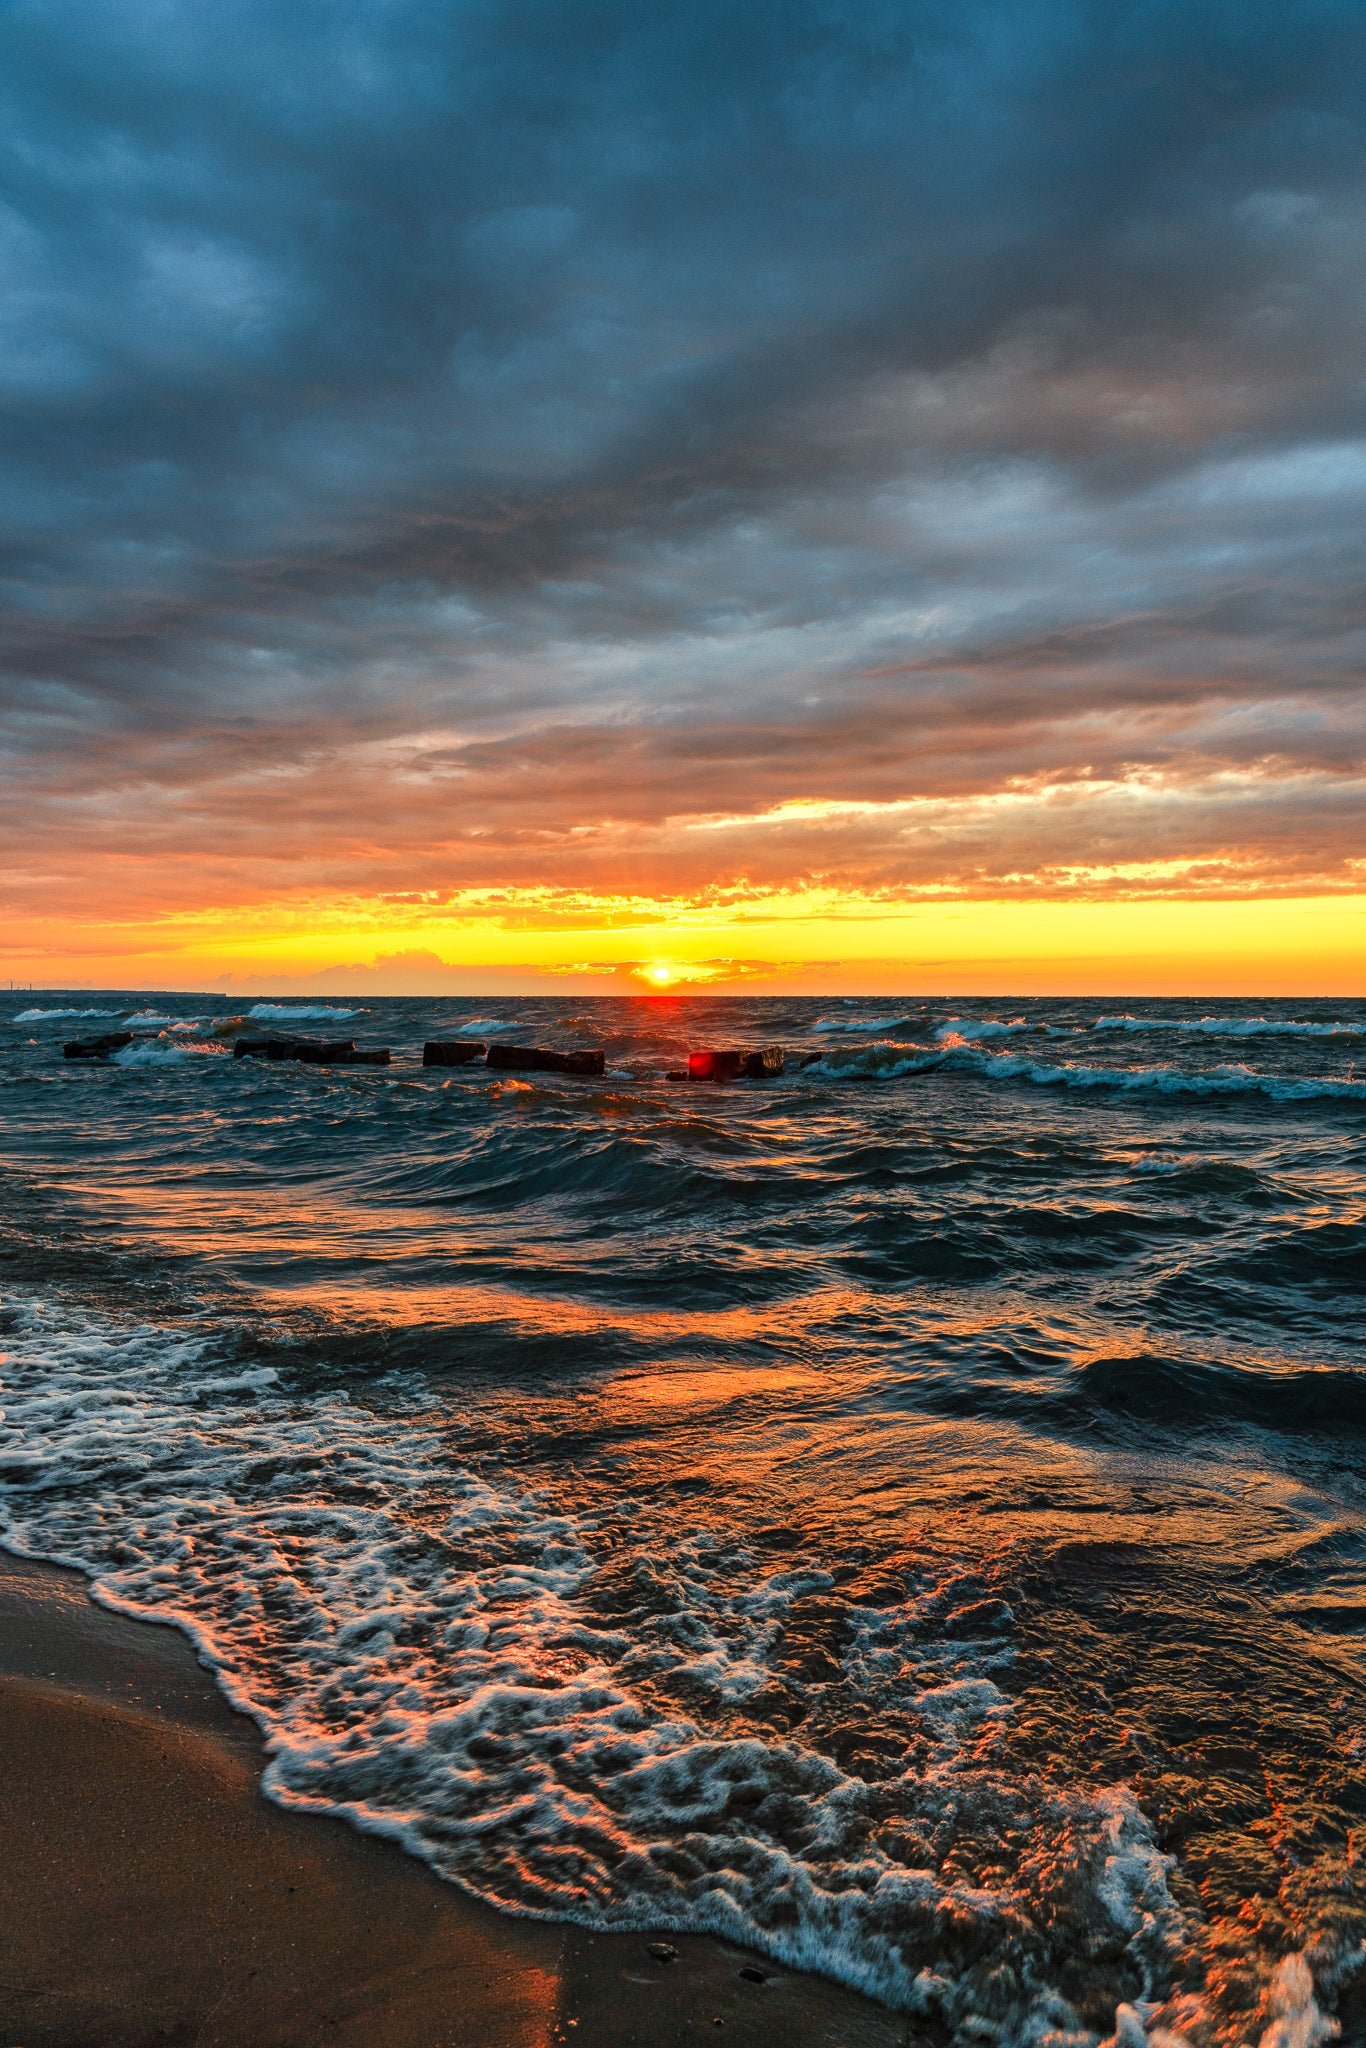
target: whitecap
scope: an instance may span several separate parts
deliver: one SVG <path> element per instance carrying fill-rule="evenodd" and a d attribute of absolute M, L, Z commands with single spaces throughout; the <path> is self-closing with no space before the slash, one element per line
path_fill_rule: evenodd
<path fill-rule="evenodd" d="M 245 1013 L 248 1017 L 263 1021 L 289 1022 L 312 1020 L 345 1020 L 360 1014 L 359 1009 L 323 1005 L 289 1004 L 258 1002 Z"/>
<path fill-rule="evenodd" d="M 1235 1038 L 1281 1037 L 1314 1039 L 1320 1038 L 1358 1037 L 1366 1035 L 1366 1025 L 1343 1020 L 1290 1020 L 1208 1016 L 1200 1018 L 1157 1018 L 1118 1014 L 1099 1017 L 1091 1028 L 1098 1031 L 1153 1032 L 1184 1033 Z"/>
<path fill-rule="evenodd" d="M 155 1038 L 137 1039 L 110 1055 L 112 1062 L 121 1066 L 174 1065 L 198 1057 L 223 1057 L 222 1047 L 160 1035 Z"/>
<path fill-rule="evenodd" d="M 62 1019 L 99 1018 L 117 1017 L 123 1015 L 123 1011 L 103 1008 L 78 1008 L 60 1007 L 56 1008 L 30 1008 L 16 1014 L 11 1021 L 16 1024 L 30 1023 Z"/>
<path fill-rule="evenodd" d="M 843 1053 L 831 1050 L 803 1071 L 814 1079 L 893 1079 L 932 1073 L 972 1075 L 988 1081 L 1093 1090 L 1199 1096 L 1258 1095 L 1280 1102 L 1337 1099 L 1366 1102 L 1366 1081 L 1350 1077 L 1284 1077 L 1260 1073 L 1244 1064 L 1224 1064 L 1205 1072 L 1173 1066 L 1114 1068 L 1080 1064 L 1044 1064 L 1019 1055 L 991 1052 L 963 1043 L 948 1043 L 933 1050 L 915 1049 L 884 1042 Z"/>
<path fill-rule="evenodd" d="M 1018 1017 L 1010 1020 L 957 1018 L 948 1020 L 937 1027 L 933 1036 L 941 1043 L 967 1043 L 1012 1036 L 1032 1029 L 1026 1018 Z"/>
<path fill-rule="evenodd" d="M 800 1070 L 814 1078 L 892 1079 L 937 1069 L 944 1063 L 945 1053 L 941 1050 L 909 1047 L 886 1041 L 879 1041 L 870 1045 L 847 1050 L 832 1048 L 823 1052 L 819 1060 Z"/>
<path fill-rule="evenodd" d="M 829 1034 L 860 1034 L 908 1028 L 912 1022 L 909 1018 L 894 1016 L 869 1018 L 824 1018 L 816 1021 L 811 1027 L 812 1031 Z"/>
<path fill-rule="evenodd" d="M 1366 1081 L 1353 1078 L 1282 1077 L 1260 1073 L 1242 1064 L 1225 1064 L 1204 1072 L 1172 1066 L 1111 1068 L 1080 1064 L 1044 1065 L 1017 1055 L 987 1054 L 965 1047 L 948 1049 L 944 1063 L 946 1069 L 971 1073 L 995 1081 L 1022 1081 L 1034 1085 L 1199 1096 L 1259 1094 L 1277 1102 L 1340 1099 L 1366 1102 Z"/>

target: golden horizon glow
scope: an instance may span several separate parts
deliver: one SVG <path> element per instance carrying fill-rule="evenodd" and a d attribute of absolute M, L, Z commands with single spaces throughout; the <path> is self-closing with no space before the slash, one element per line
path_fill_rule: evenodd
<path fill-rule="evenodd" d="M 511 992 L 572 984 L 595 989 L 732 992 L 775 986 L 796 992 L 1108 993 L 1366 996 L 1366 894 L 1222 899 L 1147 897 L 1112 900 L 937 896 L 906 900 L 820 889 L 731 892 L 699 900 L 544 890 L 471 891 L 441 903 L 368 897 L 291 898 L 122 919 L 11 920 L 0 980 L 54 987 L 212 987 L 251 993 L 291 988 L 425 994 L 495 986 Z"/>

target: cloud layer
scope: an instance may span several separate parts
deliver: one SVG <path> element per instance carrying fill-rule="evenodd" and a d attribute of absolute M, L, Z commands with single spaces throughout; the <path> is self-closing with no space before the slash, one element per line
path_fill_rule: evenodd
<path fill-rule="evenodd" d="M 1363 862 L 1366 461 L 1366 18 L 1357 4 L 1055 4 L 575 6 L 319 0 L 15 0 L 0 24 L 0 243 L 5 268 L 0 683 L 1 859 L 19 916 L 127 915 L 315 896 L 462 901 L 469 890 L 752 897 L 809 886 L 870 896 L 1361 891 Z"/>

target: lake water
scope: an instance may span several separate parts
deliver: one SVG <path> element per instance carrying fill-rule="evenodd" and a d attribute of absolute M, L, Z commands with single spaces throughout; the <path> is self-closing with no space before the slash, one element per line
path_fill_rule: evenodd
<path fill-rule="evenodd" d="M 270 1794 L 393 1835 L 456 1882 L 509 1910 L 613 1927 L 716 1930 L 914 2013 L 927 2042 L 1136 2044 L 1166 2028 L 1194 2042 L 1313 2048 L 1336 2011 L 1361 2038 L 1366 1859 L 1366 1004 L 1339 1002 L 396 1000 L 258 1006 L 257 1022 L 394 1047 L 390 1068 L 327 1069 L 232 1059 L 213 1034 L 215 999 L 0 997 L 0 1516 L 11 1548 L 81 1566 L 105 1602 L 181 1625 L 271 1742 Z M 460 1035 L 607 1048 L 604 1080 L 420 1067 L 424 1038 Z M 720 1087 L 668 1080 L 692 1045 L 783 1043 L 785 1079 Z M 62 1039 L 126 1027 L 138 1042 L 108 1066 L 63 1062 Z"/>

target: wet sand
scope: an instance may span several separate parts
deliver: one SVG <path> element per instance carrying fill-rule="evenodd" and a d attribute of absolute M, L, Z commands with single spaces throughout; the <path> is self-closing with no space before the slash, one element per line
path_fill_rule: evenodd
<path fill-rule="evenodd" d="M 670 1937 L 678 1959 L 660 1962 L 648 1955 L 649 1935 L 607 1936 L 513 1920 L 465 1897 L 388 1843 L 360 1836 L 340 1822 L 282 1812 L 258 1792 L 262 1755 L 254 1726 L 228 1708 L 178 1632 L 113 1616 L 90 1603 L 80 1576 L 0 1558 L 0 2048 L 452 2048 L 666 2048 L 728 2039 L 751 2048 L 908 2048 L 906 2022 L 829 1983 L 795 1974 L 711 1938 Z"/>

